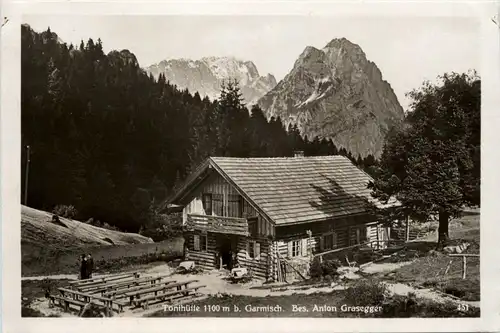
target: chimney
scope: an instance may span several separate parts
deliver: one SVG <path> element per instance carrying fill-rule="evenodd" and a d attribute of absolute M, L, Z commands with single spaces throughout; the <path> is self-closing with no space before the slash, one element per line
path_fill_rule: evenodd
<path fill-rule="evenodd" d="M 294 157 L 304 157 L 304 151 L 294 151 Z"/>

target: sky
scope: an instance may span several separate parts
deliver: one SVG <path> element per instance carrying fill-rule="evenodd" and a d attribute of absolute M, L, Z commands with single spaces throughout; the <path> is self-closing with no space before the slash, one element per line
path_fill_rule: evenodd
<path fill-rule="evenodd" d="M 409 101 L 404 94 L 418 87 L 426 80 L 432 81 L 445 72 L 465 72 L 471 69 L 480 70 L 481 31 L 479 21 L 471 17 L 443 17 L 389 16 L 385 17 L 361 16 L 342 17 L 338 16 L 212 16 L 205 15 L 190 16 L 43 16 L 25 16 L 23 21 L 39 32 L 50 27 L 64 42 L 78 44 L 83 40 L 101 38 L 105 51 L 127 49 L 135 54 L 141 66 L 145 67 L 165 59 L 180 58 L 199 59 L 206 56 L 233 56 L 240 59 L 254 61 L 261 76 L 271 72 L 279 82 L 291 69 L 296 59 L 308 45 L 322 49 L 331 39 L 344 37 L 361 47 L 369 60 L 373 61 L 380 69 L 384 79 L 390 83 L 404 109 L 408 107 Z"/>

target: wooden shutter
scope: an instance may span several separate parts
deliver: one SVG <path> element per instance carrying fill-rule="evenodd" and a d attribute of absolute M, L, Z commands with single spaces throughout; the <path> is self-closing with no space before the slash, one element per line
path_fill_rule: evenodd
<path fill-rule="evenodd" d="M 212 194 L 208 193 L 204 193 L 202 196 L 202 200 L 203 210 L 204 210 L 206 215 L 212 215 Z"/>
<path fill-rule="evenodd" d="M 323 251 L 324 249 L 324 237 L 326 236 L 322 235 L 318 238 L 320 238 L 320 251 Z"/>
<path fill-rule="evenodd" d="M 337 247 L 337 234 L 338 233 L 334 232 L 332 234 L 332 249 L 338 248 Z"/>
<path fill-rule="evenodd" d="M 258 260 L 260 260 L 260 243 L 256 242 L 254 242 L 254 258 Z"/>
<path fill-rule="evenodd" d="M 206 251 L 208 251 L 208 235 L 204 235 L 204 239 L 205 241 L 203 250 Z"/>
<path fill-rule="evenodd" d="M 212 194 L 212 210 L 214 215 L 219 216 L 224 216 L 224 199 L 222 194 Z"/>
<path fill-rule="evenodd" d="M 289 241 L 287 244 L 288 248 L 288 258 L 292 258 L 292 247 L 293 241 Z"/>
<path fill-rule="evenodd" d="M 309 256 L 308 255 L 308 240 L 307 238 L 303 238 L 301 244 L 301 253 L 303 257 Z"/>
<path fill-rule="evenodd" d="M 250 259 L 250 251 L 251 241 L 247 241 L 246 248 L 246 258 L 249 259 Z"/>
<path fill-rule="evenodd" d="M 199 235 L 195 235 L 193 236 L 194 244 L 194 250 L 196 251 L 200 251 L 200 237 Z"/>

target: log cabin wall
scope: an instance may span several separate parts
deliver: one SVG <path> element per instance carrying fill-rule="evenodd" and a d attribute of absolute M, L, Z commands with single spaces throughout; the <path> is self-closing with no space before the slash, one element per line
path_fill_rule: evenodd
<path fill-rule="evenodd" d="M 374 216 L 368 215 L 356 216 L 321 222 L 316 222 L 291 226 L 276 227 L 276 240 L 273 242 L 272 247 L 278 256 L 285 259 L 304 275 L 308 275 L 308 264 L 311 255 L 327 251 L 336 248 L 340 248 L 361 243 L 368 241 L 375 241 L 379 240 L 381 227 L 376 220 Z M 287 267 L 286 272 L 288 278 L 297 279 L 298 275 L 294 269 Z M 308 236 L 307 230 L 311 230 L 311 237 Z"/>
<path fill-rule="evenodd" d="M 185 260 L 194 261 L 197 266 L 205 270 L 210 270 L 216 268 L 216 253 L 217 255 L 215 236 L 211 233 L 203 233 L 199 231 L 193 231 L 184 233 L 185 243 Z M 206 237 L 206 248 L 200 240 L 200 248 L 195 250 L 195 236 L 199 237 L 202 240 Z"/>
<path fill-rule="evenodd" d="M 238 250 L 237 254 L 239 266 L 247 268 L 247 269 L 252 272 L 254 278 L 266 280 L 270 277 L 272 273 L 269 268 L 269 264 L 271 260 L 270 256 L 271 242 L 267 237 L 239 237 L 237 246 Z M 255 252 L 256 247 L 253 243 L 258 243 L 258 253 Z M 253 259 L 251 256 L 253 253 Z M 253 250 L 250 249 L 251 246 Z"/>
<path fill-rule="evenodd" d="M 266 237 L 246 237 L 233 235 L 230 237 L 235 237 L 237 259 L 240 266 L 246 268 L 253 273 L 253 278 L 267 280 L 272 274 L 270 268 L 271 256 L 270 258 L 271 241 Z M 218 254 L 218 234 L 209 232 L 205 233 L 196 231 L 186 232 L 184 236 L 186 240 L 186 251 L 185 260 L 194 261 L 197 266 L 205 270 L 219 269 L 219 263 L 217 262 Z M 202 242 L 206 239 L 206 247 L 201 243 L 199 248 L 195 250 L 195 236 L 200 238 Z"/>
<path fill-rule="evenodd" d="M 188 214 L 208 215 L 203 206 L 202 197 L 203 193 L 219 196 L 222 200 L 222 209 L 215 209 L 212 206 L 212 211 L 210 215 L 215 216 L 241 217 L 246 218 L 257 218 L 257 226 L 256 231 L 259 236 L 274 236 L 274 226 L 265 218 L 246 200 L 242 197 L 242 211 L 241 216 L 234 216 L 235 210 L 228 209 L 230 196 L 239 196 L 238 191 L 219 174 L 215 172 L 210 175 L 195 189 L 191 192 L 189 201 L 185 206 L 183 210 L 183 224 L 185 224 L 187 219 Z"/>

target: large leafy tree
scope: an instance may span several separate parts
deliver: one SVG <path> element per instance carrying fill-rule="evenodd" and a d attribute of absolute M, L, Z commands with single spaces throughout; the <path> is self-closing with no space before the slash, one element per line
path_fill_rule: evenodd
<path fill-rule="evenodd" d="M 374 197 L 387 201 L 391 198 L 400 200 L 401 206 L 386 213 L 391 219 L 399 217 L 409 216 L 418 221 L 426 221 L 432 213 L 439 216 L 438 245 L 443 246 L 449 238 L 448 231 L 449 220 L 453 217 L 458 217 L 465 205 L 480 205 L 480 79 L 475 72 L 465 74 L 450 73 L 439 77 L 438 83 L 425 82 L 421 88 L 412 91 L 408 95 L 412 100 L 405 122 L 400 128 L 393 129 L 388 136 L 372 188 Z"/>

